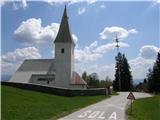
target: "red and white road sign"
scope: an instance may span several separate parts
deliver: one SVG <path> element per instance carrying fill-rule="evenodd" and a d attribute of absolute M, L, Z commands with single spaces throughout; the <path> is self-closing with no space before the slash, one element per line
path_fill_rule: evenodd
<path fill-rule="evenodd" d="M 128 99 L 135 100 L 135 97 L 132 92 L 130 92 L 127 98 Z"/>

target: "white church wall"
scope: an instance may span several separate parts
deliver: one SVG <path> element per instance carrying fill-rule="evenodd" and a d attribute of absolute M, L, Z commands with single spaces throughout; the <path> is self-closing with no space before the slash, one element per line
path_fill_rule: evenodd
<path fill-rule="evenodd" d="M 32 75 L 30 81 L 28 82 L 42 85 L 52 86 L 55 86 L 55 77 L 52 75 Z"/>
<path fill-rule="evenodd" d="M 69 88 L 70 81 L 72 76 L 72 72 L 74 68 L 73 64 L 73 60 L 74 56 L 72 51 L 73 51 L 74 48 L 73 47 L 71 43 L 56 43 L 55 46 L 55 64 L 56 74 L 55 85 L 59 87 L 64 87 Z M 64 49 L 64 53 L 62 53 L 62 49 Z"/>

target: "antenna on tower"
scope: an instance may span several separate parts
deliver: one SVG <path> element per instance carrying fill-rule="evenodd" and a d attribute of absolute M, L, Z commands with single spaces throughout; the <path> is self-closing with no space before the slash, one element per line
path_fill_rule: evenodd
<path fill-rule="evenodd" d="M 119 48 L 120 48 L 119 44 L 119 40 L 117 34 L 116 35 L 115 41 L 116 43 L 117 52 L 119 52 Z"/>
<path fill-rule="evenodd" d="M 117 35 L 116 33 L 115 43 L 116 41 L 116 46 L 115 46 L 117 49 L 117 54 L 118 56 L 120 46 L 119 45 L 119 40 Z M 119 63 L 118 66 L 119 70 L 118 68 L 119 80 L 119 91 L 121 91 L 121 78 L 120 74 L 121 74 L 120 70 L 121 68 Z"/>

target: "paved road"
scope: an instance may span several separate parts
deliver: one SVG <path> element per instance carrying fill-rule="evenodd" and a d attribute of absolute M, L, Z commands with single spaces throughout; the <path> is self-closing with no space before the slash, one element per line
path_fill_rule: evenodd
<path fill-rule="evenodd" d="M 58 119 L 61 120 L 125 120 L 125 108 L 130 102 L 130 101 L 126 99 L 129 93 L 130 92 L 120 92 L 119 95 L 115 96 L 110 97 L 112 98 L 106 99 L 100 102 L 87 107 L 82 109 L 67 116 L 63 118 Z M 136 99 L 139 98 L 146 97 L 150 97 L 151 95 L 144 93 L 138 93 L 134 92 L 133 94 L 134 94 Z"/>

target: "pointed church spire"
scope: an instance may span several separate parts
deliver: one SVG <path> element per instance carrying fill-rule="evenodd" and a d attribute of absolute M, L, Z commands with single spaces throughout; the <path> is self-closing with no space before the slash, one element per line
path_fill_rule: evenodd
<path fill-rule="evenodd" d="M 64 10 L 63 15 L 63 17 L 62 20 L 63 18 L 68 19 L 67 12 L 66 4 Z"/>
<path fill-rule="evenodd" d="M 68 21 L 67 11 L 66 4 L 64 10 L 63 15 L 61 21 L 60 27 L 58 33 L 54 42 L 55 43 L 61 42 L 62 43 L 67 43 L 65 42 L 69 43 L 73 43 L 74 45 L 74 42 L 72 38 L 72 34 L 71 34 Z"/>

